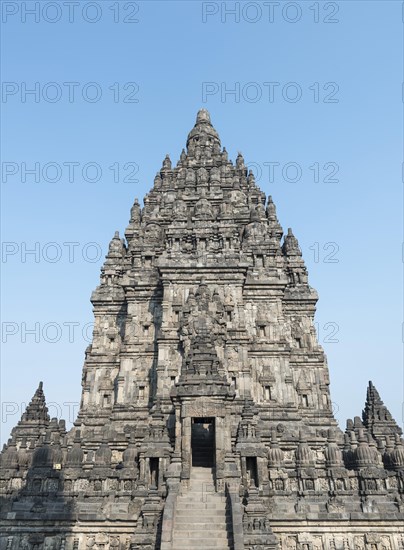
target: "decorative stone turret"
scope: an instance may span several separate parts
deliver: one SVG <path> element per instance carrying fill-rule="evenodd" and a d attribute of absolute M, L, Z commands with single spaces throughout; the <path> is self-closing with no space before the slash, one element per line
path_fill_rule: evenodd
<path fill-rule="evenodd" d="M 270 449 L 268 451 L 268 468 L 279 468 L 282 466 L 284 459 L 284 453 L 281 449 L 279 445 L 276 430 L 272 430 Z"/>
<path fill-rule="evenodd" d="M 39 385 L 26 409 L 16 427 L 13 429 L 12 434 L 16 443 L 20 443 L 24 439 L 31 441 L 37 441 L 40 435 L 44 433 L 49 426 L 50 420 L 43 390 L 43 382 L 40 382 Z"/>
<path fill-rule="evenodd" d="M 95 453 L 95 466 L 98 467 L 105 468 L 110 467 L 111 463 L 112 452 L 109 447 L 108 442 L 107 436 L 104 434 L 103 440 L 101 444 Z"/>
<path fill-rule="evenodd" d="M 81 468 L 83 461 L 84 457 L 84 453 L 81 444 L 80 430 L 76 430 L 73 445 L 70 449 L 67 454 L 67 466 L 71 468 Z"/>
<path fill-rule="evenodd" d="M 359 429 L 358 445 L 355 451 L 354 460 L 356 464 L 357 468 L 363 468 L 368 466 L 372 466 L 374 463 L 374 455 L 369 445 L 368 440 L 362 428 Z"/>
<path fill-rule="evenodd" d="M 404 445 L 402 440 L 398 434 L 396 434 L 395 439 L 395 447 L 391 454 L 390 460 L 392 465 L 395 470 L 404 470 Z"/>
<path fill-rule="evenodd" d="M 312 452 L 310 448 L 307 443 L 307 439 L 305 434 L 303 430 L 301 430 L 299 436 L 299 443 L 296 450 L 296 466 L 299 468 L 303 468 L 308 467 L 313 465 L 313 457 Z"/>
<path fill-rule="evenodd" d="M 122 457 L 123 459 L 123 464 L 124 468 L 129 469 L 137 470 L 137 464 L 138 450 L 135 443 L 133 436 L 132 435 L 129 442 L 127 447 L 123 453 Z M 134 476 L 136 477 L 136 472 Z"/>
<path fill-rule="evenodd" d="M 331 427 L 328 431 L 328 439 L 326 448 L 325 453 L 326 460 L 326 464 L 328 468 L 338 468 L 343 466 L 343 457 L 342 452 L 340 448 L 337 443 L 336 434 L 335 430 Z"/>
<path fill-rule="evenodd" d="M 364 426 L 368 429 L 374 438 L 390 436 L 394 437 L 395 434 L 402 435 L 402 431 L 393 418 L 391 414 L 381 399 L 377 390 L 371 381 L 370 381 L 368 386 L 365 407 L 362 413 L 362 418 Z"/>

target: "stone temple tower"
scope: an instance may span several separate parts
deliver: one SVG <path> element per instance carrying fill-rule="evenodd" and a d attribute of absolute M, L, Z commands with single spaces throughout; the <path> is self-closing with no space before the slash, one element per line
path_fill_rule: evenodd
<path fill-rule="evenodd" d="M 142 206 L 135 199 L 124 239 L 115 232 L 102 270 L 100 283 L 91 296 L 95 319 L 92 345 L 87 348 L 83 370 L 81 407 L 73 428 L 67 432 L 64 421 L 49 418 L 41 383 L 1 455 L 0 474 L 1 519 L 0 548 L 42 550 L 197 550 L 404 550 L 404 448 L 400 429 L 370 382 L 362 416 L 349 421 L 343 434 L 332 415 L 327 362 L 312 325 L 318 294 L 308 285 L 308 276 L 299 245 L 291 229 L 284 236 L 271 196 L 267 200 L 239 153 L 235 162 L 230 161 L 206 110 L 200 111 L 175 168 L 167 155 Z"/>

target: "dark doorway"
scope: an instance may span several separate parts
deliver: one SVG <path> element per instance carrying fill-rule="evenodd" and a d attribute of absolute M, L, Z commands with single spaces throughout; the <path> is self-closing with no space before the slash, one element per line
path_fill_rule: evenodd
<path fill-rule="evenodd" d="M 195 467 L 203 467 L 212 468 L 215 464 L 215 418 L 193 418 L 192 421 L 191 444 L 192 454 L 192 465 Z"/>

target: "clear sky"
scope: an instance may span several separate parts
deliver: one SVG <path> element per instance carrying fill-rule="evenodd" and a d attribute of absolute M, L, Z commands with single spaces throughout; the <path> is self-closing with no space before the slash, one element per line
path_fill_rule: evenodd
<path fill-rule="evenodd" d="M 232 160 L 241 150 L 247 163 L 254 167 L 262 189 L 273 196 L 283 228 L 293 227 L 308 266 L 310 283 L 320 295 L 316 317 L 320 340 L 328 356 L 332 397 L 337 418 L 344 429 L 346 418 L 362 414 L 368 380 L 372 380 L 397 421 L 402 424 L 403 390 L 402 333 L 402 3 L 398 1 L 282 2 L 187 2 L 67 1 L 7 2 L 2 2 L 2 314 L 2 441 L 6 440 L 41 379 L 52 414 L 73 421 L 80 398 L 82 364 L 91 333 L 92 312 L 89 298 L 99 279 L 99 270 L 114 230 L 125 231 L 133 199 L 147 193 L 166 153 L 176 162 L 200 107 L 207 108 Z"/>

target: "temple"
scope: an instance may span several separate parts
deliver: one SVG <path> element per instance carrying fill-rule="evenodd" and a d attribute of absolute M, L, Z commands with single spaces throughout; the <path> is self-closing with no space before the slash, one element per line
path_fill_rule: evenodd
<path fill-rule="evenodd" d="M 85 352 L 80 411 L 72 429 L 67 432 L 65 422 L 49 416 L 41 383 L 1 454 L 0 475 L 1 522 L 0 550 L 404 550 L 404 450 L 402 432 L 370 381 L 362 416 L 349 419 L 343 433 L 333 416 L 327 363 L 313 324 L 318 293 L 308 285 L 308 275 L 299 244 L 290 228 L 284 236 L 273 200 L 259 189 L 240 152 L 233 164 L 221 142 L 206 110 L 200 110 L 175 168 L 167 154 L 142 207 L 135 199 L 123 239 L 117 231 L 109 246 L 99 285 L 91 296 L 95 317 L 92 343 Z"/>

